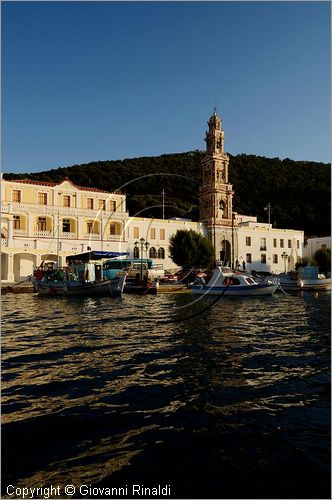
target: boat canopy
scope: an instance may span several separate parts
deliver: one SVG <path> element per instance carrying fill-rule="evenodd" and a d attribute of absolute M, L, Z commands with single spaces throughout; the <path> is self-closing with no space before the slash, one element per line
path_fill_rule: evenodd
<path fill-rule="evenodd" d="M 95 260 L 108 259 L 124 256 L 129 255 L 129 253 L 127 252 L 118 252 L 96 251 L 89 251 L 84 253 L 68 256 L 66 257 L 66 261 L 80 261 L 87 262 L 91 260 Z"/>

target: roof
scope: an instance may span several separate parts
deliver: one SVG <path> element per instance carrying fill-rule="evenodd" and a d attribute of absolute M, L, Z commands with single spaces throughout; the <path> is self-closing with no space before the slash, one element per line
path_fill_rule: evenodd
<path fill-rule="evenodd" d="M 68 256 L 66 256 L 66 260 L 69 261 L 73 261 L 77 260 L 87 262 L 91 260 L 109 259 L 122 256 L 129 255 L 129 253 L 127 252 L 117 252 L 97 251 L 89 251 L 84 253 Z"/>
<path fill-rule="evenodd" d="M 53 182 L 42 181 L 30 179 L 12 179 L 11 182 L 15 182 L 29 184 L 52 187 L 59 186 L 63 183 L 63 182 L 68 181 L 76 188 L 79 190 L 84 191 L 100 192 L 102 193 L 109 194 L 110 192 L 91 187 L 87 187 L 75 185 L 67 176 L 63 181 L 57 183 Z M 118 194 L 123 194 L 121 193 L 115 193 Z"/>

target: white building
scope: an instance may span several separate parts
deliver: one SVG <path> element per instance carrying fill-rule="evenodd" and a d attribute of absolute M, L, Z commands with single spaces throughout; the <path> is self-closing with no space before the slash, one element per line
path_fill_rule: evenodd
<path fill-rule="evenodd" d="M 331 238 L 330 236 L 328 237 L 323 237 L 309 238 L 306 242 L 304 249 L 303 255 L 309 258 L 309 259 L 313 258 L 316 251 L 320 249 L 330 249 L 331 251 Z"/>
<path fill-rule="evenodd" d="M 203 161 L 203 180 L 200 198 L 200 223 L 184 219 L 158 219 L 131 217 L 126 210 L 126 195 L 75 185 L 67 178 L 59 183 L 55 183 L 22 179 L 11 181 L 2 180 L 1 191 L 1 278 L 3 282 L 18 282 L 32 273 L 34 267 L 46 260 L 59 261 L 59 265 L 65 265 L 65 256 L 90 250 L 126 252 L 132 257 L 141 257 L 134 244 L 142 238 L 150 244 L 144 256 L 163 264 L 165 269 L 173 269 L 177 267 L 168 256 L 169 238 L 180 229 L 192 229 L 208 237 L 214 245 L 216 260 L 250 269 L 278 272 L 294 268 L 297 259 L 301 258 L 303 253 L 304 235 L 302 231 L 273 228 L 270 224 L 258 223 L 256 217 L 237 214 L 233 209 L 233 188 L 228 179 L 229 156 L 224 152 L 224 134 L 219 116 L 214 112 L 208 123 L 209 129 L 206 135 L 207 151 Z"/>

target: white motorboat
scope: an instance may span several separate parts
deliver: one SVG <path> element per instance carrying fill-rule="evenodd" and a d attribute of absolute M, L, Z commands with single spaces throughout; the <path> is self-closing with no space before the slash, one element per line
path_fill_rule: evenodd
<path fill-rule="evenodd" d="M 299 288 L 303 290 L 331 290 L 331 277 L 327 277 L 325 274 L 319 273 L 319 268 L 316 266 L 307 266 L 299 269 L 298 284 Z"/>
<path fill-rule="evenodd" d="M 279 285 L 279 280 L 274 277 L 268 277 L 264 279 L 257 280 L 253 277 L 238 273 L 228 272 L 223 272 L 222 267 L 217 267 L 207 285 L 201 277 L 190 286 L 192 294 L 209 295 L 242 296 L 260 296 L 271 295 L 275 292 Z"/>

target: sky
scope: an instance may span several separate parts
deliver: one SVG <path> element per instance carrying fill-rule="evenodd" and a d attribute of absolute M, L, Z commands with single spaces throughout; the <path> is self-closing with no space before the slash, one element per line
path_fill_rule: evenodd
<path fill-rule="evenodd" d="M 331 162 L 330 123 L 330 3 L 313 1 L 242 2 L 22 2 L 2 1 L 2 172 L 27 173 L 101 160 L 113 160 L 205 149 L 207 122 L 215 106 L 222 119 L 225 132 L 225 150 L 233 155 L 242 153 L 299 160 Z"/>

